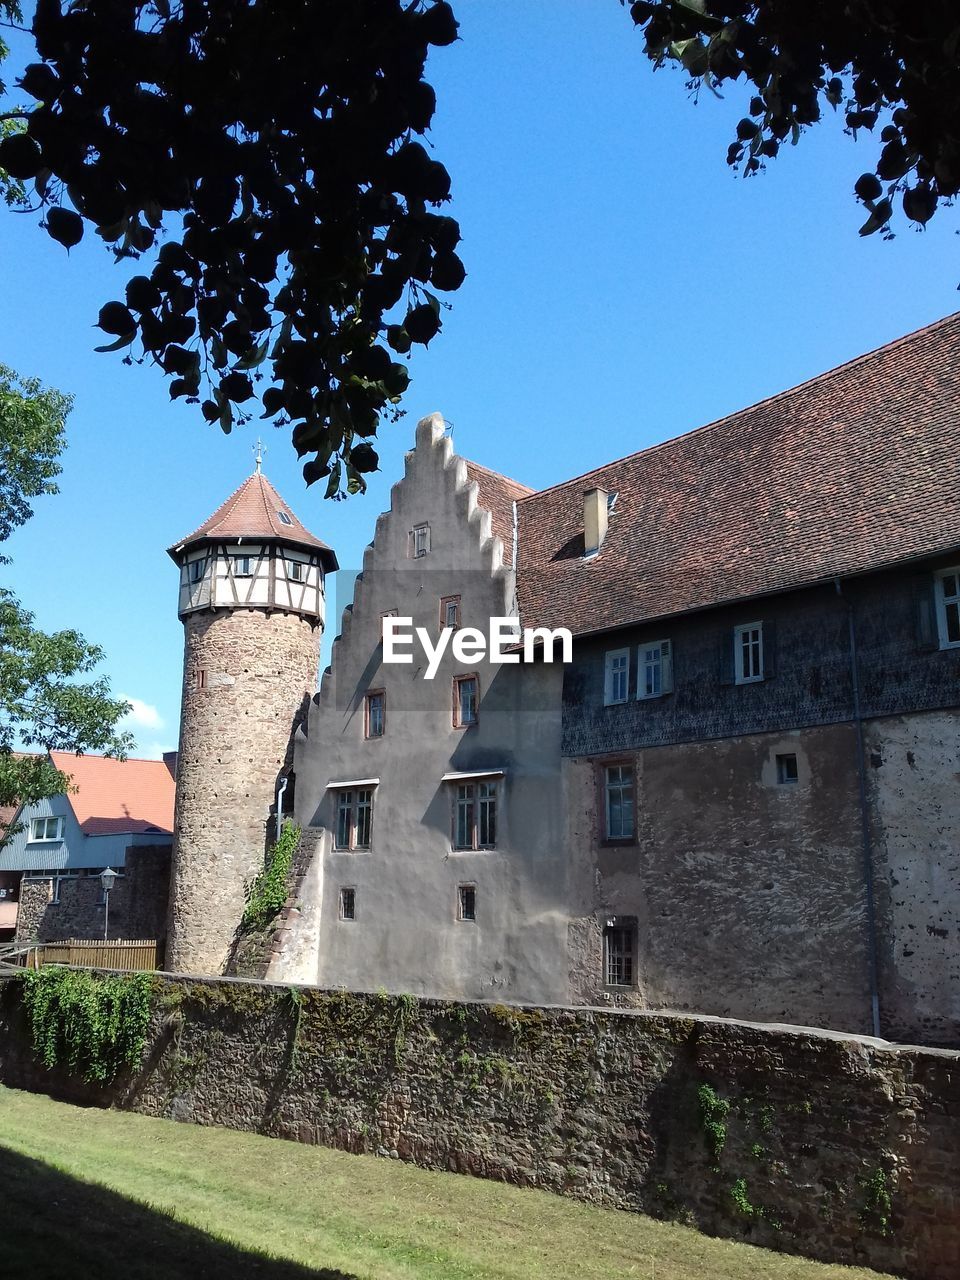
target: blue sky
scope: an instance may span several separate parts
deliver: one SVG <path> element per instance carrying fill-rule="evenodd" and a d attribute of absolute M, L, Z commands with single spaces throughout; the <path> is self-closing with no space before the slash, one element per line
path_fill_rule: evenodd
<path fill-rule="evenodd" d="M 405 419 L 383 430 L 380 468 L 365 497 L 334 505 L 305 487 L 287 433 L 265 426 L 265 471 L 308 527 L 335 547 L 346 569 L 356 568 L 422 415 L 439 409 L 452 424 L 457 451 L 534 487 L 546 486 L 729 413 L 958 309 L 956 218 L 947 210 L 922 234 L 902 225 L 892 243 L 856 235 L 864 214 L 852 197 L 852 183 L 876 158 L 876 141 L 844 137 L 839 116 L 812 130 L 759 177 L 744 180 L 727 169 L 724 153 L 746 105 L 740 89 L 693 103 L 676 71 L 651 72 L 628 14 L 615 0 L 460 0 L 461 41 L 431 56 L 428 76 L 439 94 L 432 143 L 451 172 L 468 276 L 437 340 L 413 357 Z M 182 653 L 175 568 L 163 549 L 199 524 L 251 472 L 255 425 L 225 437 L 182 401 L 172 405 L 159 372 L 94 353 L 96 313 L 137 268 L 116 268 L 102 247 L 86 241 L 69 255 L 37 229 L 38 217 L 0 212 L 3 254 L 0 281 L 0 361 L 76 395 L 59 497 L 39 501 L 35 518 L 11 539 L 5 578 L 45 628 L 75 627 L 106 650 L 104 668 L 116 691 L 143 704 L 136 730 L 142 755 L 177 746 Z M 331 610 L 324 656 L 339 621 Z"/>

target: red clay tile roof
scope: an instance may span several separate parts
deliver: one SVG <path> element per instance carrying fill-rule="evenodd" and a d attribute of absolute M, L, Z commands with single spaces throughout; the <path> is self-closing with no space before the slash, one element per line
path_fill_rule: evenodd
<path fill-rule="evenodd" d="M 78 790 L 69 794 L 68 798 L 81 829 L 89 836 L 124 833 L 141 833 L 151 829 L 173 833 L 175 783 L 167 764 L 163 761 L 129 759 L 122 761 L 94 755 L 75 755 L 68 752 L 52 751 L 49 756 L 57 769 L 70 776 Z"/>
<path fill-rule="evenodd" d="M 478 498 L 479 505 L 491 513 L 493 534 L 500 537 L 503 545 L 503 561 L 508 567 L 512 562 L 514 537 L 513 526 L 513 502 L 532 494 L 531 489 L 469 460 L 465 460 L 469 481 L 477 483 L 479 491 Z"/>
<path fill-rule="evenodd" d="M 338 568 L 335 554 L 331 548 L 308 531 L 262 473 L 256 471 L 195 531 L 167 550 L 176 561 L 184 549 L 199 542 L 216 540 L 255 539 L 276 540 L 320 550 L 325 572 Z M 288 518 L 289 524 L 280 518 L 282 512 Z"/>
<path fill-rule="evenodd" d="M 947 551 L 960 545 L 960 317 L 959 313 L 729 417 L 519 501 L 518 592 L 523 625 L 566 626 L 582 634 L 730 602 Z M 583 494 L 596 486 L 619 494 L 604 544 L 596 558 L 583 560 Z"/>

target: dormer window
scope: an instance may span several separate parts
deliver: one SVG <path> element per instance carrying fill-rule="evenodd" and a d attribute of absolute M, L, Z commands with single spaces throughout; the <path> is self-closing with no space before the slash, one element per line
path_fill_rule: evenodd
<path fill-rule="evenodd" d="M 283 511 L 277 510 L 277 516 L 281 523 L 287 526 L 292 526 L 292 519 Z"/>

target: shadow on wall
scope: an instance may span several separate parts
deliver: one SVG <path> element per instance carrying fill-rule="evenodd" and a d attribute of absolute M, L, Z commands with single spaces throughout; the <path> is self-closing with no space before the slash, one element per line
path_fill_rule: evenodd
<path fill-rule="evenodd" d="M 346 1273 L 325 1269 L 319 1270 L 249 1252 L 99 1186 L 81 1182 L 53 1167 L 0 1147 L 4 1190 L 3 1274 L 45 1280 L 69 1276 L 74 1280 L 154 1280 L 160 1274 L 167 1280 L 236 1280 L 240 1277 L 256 1277 L 260 1280 L 357 1280 Z"/>

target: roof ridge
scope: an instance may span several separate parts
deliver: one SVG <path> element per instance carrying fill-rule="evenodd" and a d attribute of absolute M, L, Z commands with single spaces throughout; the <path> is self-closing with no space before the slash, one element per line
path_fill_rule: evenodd
<path fill-rule="evenodd" d="M 222 512 L 226 513 L 227 508 L 238 498 L 242 490 L 248 482 L 249 476 L 225 499 L 221 503 L 203 523 L 196 528 L 202 528 L 204 524 L 208 524 L 217 516 Z M 174 547 L 179 547 L 192 537 L 192 533 L 188 533 L 171 545 Z"/>
<path fill-rule="evenodd" d="M 892 351 L 952 322 L 960 322 L 960 310 L 887 343 L 854 357 L 782 391 L 778 392 L 735 410 L 719 418 L 594 467 L 580 474 L 539 490 L 533 490 L 518 501 L 524 501 L 529 497 L 545 494 L 583 481 L 592 476 L 609 468 L 674 445 L 693 436 L 720 428 L 737 418 L 751 411 L 786 399 L 849 369 Z"/>

